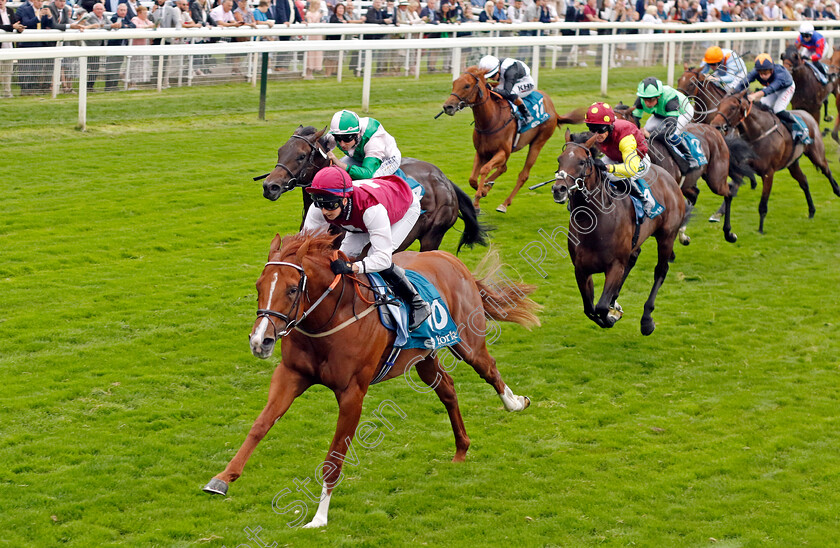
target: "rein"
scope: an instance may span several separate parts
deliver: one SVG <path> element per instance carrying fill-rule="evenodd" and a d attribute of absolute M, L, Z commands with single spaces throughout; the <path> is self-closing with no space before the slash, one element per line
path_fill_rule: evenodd
<path fill-rule="evenodd" d="M 290 179 L 288 182 L 283 185 L 288 191 L 296 186 L 307 187 L 312 183 L 301 183 L 300 180 L 304 177 L 304 173 L 314 166 L 313 158 L 316 151 L 320 154 L 322 158 L 327 159 L 327 155 L 315 141 L 314 145 L 307 137 L 295 134 L 290 137 L 301 140 L 309 146 L 310 150 L 300 168 L 297 174 L 293 173 L 285 164 L 278 162 L 274 168 L 281 168 L 286 171 Z M 269 176 L 270 174 L 254 177 L 255 182 Z"/>
<path fill-rule="evenodd" d="M 479 100 L 471 103 L 454 92 L 449 93 L 460 101 L 457 107 L 458 111 L 462 110 L 467 107 L 472 108 L 483 105 L 490 99 L 493 92 L 488 89 L 486 96 L 478 76 L 468 71 L 464 73 L 472 77 L 475 81 L 475 86 L 478 91 Z M 490 135 L 500 131 L 516 119 L 511 111 L 510 118 L 499 127 L 494 129 L 481 129 L 476 126 L 474 129 L 475 132 L 482 135 Z"/>
<path fill-rule="evenodd" d="M 328 336 L 342 330 L 353 323 L 363 318 L 383 303 L 373 300 L 369 300 L 362 295 L 360 285 L 372 290 L 373 288 L 354 275 L 346 275 L 354 285 L 356 293 L 362 302 L 369 305 L 364 311 L 351 317 L 337 326 L 325 332 L 313 333 L 308 332 L 298 327 L 324 300 L 337 286 L 339 281 L 343 280 L 345 275 L 336 275 L 332 282 L 316 301 L 298 317 L 302 303 L 301 297 L 306 291 L 308 278 L 304 270 L 300 265 L 283 261 L 269 261 L 264 266 L 284 266 L 296 269 L 301 276 L 298 285 L 297 293 L 288 313 L 284 314 L 268 308 L 257 310 L 257 317 L 267 319 L 271 322 L 276 338 L 281 338 L 289 334 L 293 329 L 311 338 L 319 338 Z M 273 318 L 282 319 L 286 324 L 285 328 L 279 332 Z M 328 325 L 337 312 L 339 304 L 337 303 L 332 315 L 327 322 Z M 338 259 L 338 250 L 332 254 L 332 260 Z M 344 286 L 342 286 L 342 296 L 344 291 Z"/>

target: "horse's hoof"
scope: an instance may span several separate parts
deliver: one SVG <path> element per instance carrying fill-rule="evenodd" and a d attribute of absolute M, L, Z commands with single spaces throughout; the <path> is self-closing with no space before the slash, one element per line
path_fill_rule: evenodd
<path fill-rule="evenodd" d="M 506 213 L 507 209 L 507 205 L 506 207 L 503 203 L 496 208 L 496 211 L 502 213 Z"/>
<path fill-rule="evenodd" d="M 816 210 L 809 210 L 809 219 L 813 218 L 815 215 Z"/>
<path fill-rule="evenodd" d="M 720 213 L 714 213 L 708 220 L 709 222 L 714 223 L 720 222 L 722 218 L 722 214 Z"/>
<path fill-rule="evenodd" d="M 623 316 L 623 310 L 621 306 L 616 302 L 614 307 L 608 312 L 607 316 L 612 319 L 614 323 L 621 319 Z"/>
<path fill-rule="evenodd" d="M 730 243 L 735 243 L 737 240 L 737 235 L 734 233 L 730 232 L 730 233 L 725 234 L 725 240 Z"/>
<path fill-rule="evenodd" d="M 523 396 L 524 400 L 524 406 L 522 410 L 526 409 L 531 405 L 531 401 L 529 397 L 525 396 Z"/>
<path fill-rule="evenodd" d="M 682 245 L 687 246 L 691 243 L 691 239 L 688 235 L 684 233 L 680 233 L 679 236 L 679 240 Z"/>
<path fill-rule="evenodd" d="M 833 116 L 829 115 L 825 117 L 824 116 L 824 121 L 827 122 L 831 122 L 834 120 Z M 826 131 L 828 131 L 827 129 Z"/>
<path fill-rule="evenodd" d="M 227 483 L 217 478 L 213 478 L 201 489 L 205 492 L 212 494 L 226 495 L 229 487 Z"/>
<path fill-rule="evenodd" d="M 648 336 L 654 332 L 655 328 L 655 322 L 651 319 L 646 321 L 643 319 L 641 323 L 641 332 L 643 336 Z"/>

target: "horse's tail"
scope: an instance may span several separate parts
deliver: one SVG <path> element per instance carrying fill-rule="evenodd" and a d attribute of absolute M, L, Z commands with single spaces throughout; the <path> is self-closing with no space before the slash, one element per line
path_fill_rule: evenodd
<path fill-rule="evenodd" d="M 486 272 L 487 274 L 476 278 L 476 283 L 481 295 L 483 308 L 487 316 L 494 320 L 516 323 L 529 330 L 534 327 L 538 327 L 542 324 L 536 314 L 544 307 L 527 297 L 536 290 L 536 286 L 514 281 L 502 274 L 498 274 L 501 267 L 499 255 L 494 250 L 490 250 L 481 261 L 476 269 L 477 272 Z"/>
<path fill-rule="evenodd" d="M 744 177 L 750 178 L 754 187 L 756 183 L 755 178 L 756 174 L 751 165 L 752 161 L 758 157 L 752 148 L 744 139 L 734 136 L 726 136 L 725 142 L 730 152 L 729 171 L 729 176 L 739 184 L 743 182 Z"/>
<path fill-rule="evenodd" d="M 488 234 L 492 227 L 479 222 L 475 208 L 472 201 L 466 193 L 456 185 L 450 181 L 458 200 L 459 216 L 464 221 L 464 228 L 457 249 L 456 253 L 459 253 L 461 248 L 465 245 L 471 248 L 476 244 L 484 246 L 489 245 Z"/>
<path fill-rule="evenodd" d="M 563 124 L 580 124 L 584 122 L 585 116 L 586 108 L 578 108 L 566 113 L 561 115 L 559 113 L 557 116 L 557 125 L 559 126 Z"/>

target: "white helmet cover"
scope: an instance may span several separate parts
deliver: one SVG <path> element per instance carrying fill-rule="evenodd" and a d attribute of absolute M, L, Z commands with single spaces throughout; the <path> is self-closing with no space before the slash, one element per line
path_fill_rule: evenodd
<path fill-rule="evenodd" d="M 493 77 L 498 73 L 500 65 L 500 60 L 496 57 L 492 55 L 486 55 L 480 59 L 478 66 L 481 69 L 487 70 L 486 71 L 485 77 Z"/>
<path fill-rule="evenodd" d="M 799 30 L 800 34 L 813 34 L 814 32 L 814 27 L 812 23 L 808 22 L 803 22 L 800 26 Z"/>

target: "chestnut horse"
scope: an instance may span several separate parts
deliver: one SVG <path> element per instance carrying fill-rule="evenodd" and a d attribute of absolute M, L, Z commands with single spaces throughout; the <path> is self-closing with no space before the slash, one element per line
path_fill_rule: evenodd
<path fill-rule="evenodd" d="M 826 160 L 824 142 L 817 123 L 809 113 L 801 110 L 791 111 L 804 121 L 808 128 L 813 142 L 808 145 L 795 144 L 788 130 L 771 110 L 763 104 L 751 102 L 747 97 L 748 89 L 736 94 L 727 96 L 722 100 L 711 124 L 727 134 L 731 128 L 740 128 L 742 136 L 750 143 L 757 156 L 753 162 L 753 168 L 762 178 L 763 185 L 759 208 L 760 221 L 759 232 L 763 233 L 764 221 L 775 172 L 786 168 L 799 184 L 806 197 L 810 219 L 815 215 L 815 207 L 810 193 L 808 180 L 798 163 L 803 152 L 811 161 L 828 179 L 835 194 L 840 196 L 840 188 L 834 178 Z"/>
<path fill-rule="evenodd" d="M 406 174 L 414 178 L 423 186 L 425 193 L 421 201 L 422 215 L 397 251 L 406 250 L 414 241 L 419 240 L 421 252 L 438 249 L 446 232 L 453 227 L 459 217 L 464 221 L 464 228 L 457 249 L 465 245 L 471 248 L 474 244 L 487 245 L 487 228 L 478 222 L 476 212 L 468 195 L 445 176 L 441 170 L 432 164 L 411 158 L 403 158 L 401 165 Z M 278 159 L 274 170 L 264 176 L 256 177 L 255 180 L 263 179 L 263 194 L 265 198 L 274 201 L 287 192 L 297 187 L 305 188 L 309 186 L 318 170 L 331 164 L 325 153 L 334 147 L 334 141 L 325 133 L 326 128 L 319 131 L 311 126 L 299 126 L 289 140 L 278 149 Z M 307 192 L 303 192 L 303 218 L 312 201 Z"/>
<path fill-rule="evenodd" d="M 827 84 L 822 84 L 818 79 L 811 68 L 807 65 L 800 55 L 795 45 L 789 45 L 781 56 L 784 66 L 791 74 L 796 88 L 791 103 L 792 108 L 807 111 L 816 121 L 820 121 L 820 110 L 823 105 L 825 110 L 823 121 L 830 122 L 834 119 L 828 113 L 827 97 L 833 93 L 837 96 L 837 80 L 832 80 Z M 827 129 L 822 132 L 823 136 L 829 133 Z"/>
<path fill-rule="evenodd" d="M 569 199 L 571 212 L 568 236 L 568 246 L 586 316 L 603 328 L 611 328 L 623 313 L 616 300 L 629 273 L 635 264 L 641 250 L 641 244 L 651 235 L 657 239 L 658 259 L 654 274 L 654 283 L 645 305 L 641 323 L 641 333 L 649 336 L 656 328 L 651 316 L 656 296 L 668 272 L 669 262 L 674 257 L 673 246 L 685 216 L 685 201 L 674 178 L 662 168 L 652 164 L 645 176 L 657 201 L 665 207 L 665 211 L 654 219 L 645 219 L 641 225 L 636 225 L 634 207 L 627 193 L 617 194 L 600 171 L 593 165 L 595 135 L 590 137 L 580 144 L 584 136 L 572 136 L 567 129 L 565 147 L 558 159 L 558 169 L 552 190 L 556 202 L 565 203 Z M 594 304 L 593 274 L 604 272 L 605 276 L 604 288 L 598 303 Z"/>
<path fill-rule="evenodd" d="M 510 154 L 529 146 L 528 153 L 523 170 L 519 173 L 515 186 L 511 193 L 495 210 L 504 213 L 511 204 L 514 197 L 529 178 L 530 172 L 542 149 L 560 124 L 582 123 L 585 110 L 579 109 L 563 115 L 558 115 L 549 94 L 537 89 L 542 94 L 545 111 L 550 115 L 546 121 L 518 136 L 517 141 L 517 122 L 509 102 L 496 93 L 491 91 L 485 79 L 486 71 L 472 65 L 454 82 L 450 96 L 443 105 L 443 111 L 450 116 L 467 107 L 472 108 L 475 124 L 473 134 L 473 142 L 476 153 L 469 183 L 476 192 L 473 204 L 478 210 L 480 199 L 486 196 L 498 177 L 506 172 Z"/>
<path fill-rule="evenodd" d="M 720 100 L 727 95 L 727 91 L 707 75 L 700 72 L 701 68 L 685 65 L 685 71 L 678 80 L 677 88 L 688 97 L 693 99 L 694 113 L 693 122 L 708 124 L 715 113 Z"/>
<path fill-rule="evenodd" d="M 339 415 L 335 434 L 322 468 L 323 486 L 318 510 L 307 527 L 325 526 L 332 490 L 340 479 L 344 458 L 352 448 L 353 434 L 372 423 L 359 423 L 364 398 L 372 381 L 389 355 L 396 336 L 380 324 L 373 292 L 355 277 L 333 275 L 329 263 L 338 256 L 336 237 L 324 234 L 315 236 L 302 233 L 282 239 L 277 235 L 271 243 L 268 262 L 257 282 L 258 316 L 251 331 L 249 348 L 256 357 L 266 359 L 271 356 L 278 338 L 282 339 L 282 359 L 273 373 L 266 406 L 254 423 L 242 446 L 224 470 L 203 487 L 209 493 L 226 494 L 230 483 L 240 477 L 246 462 L 259 442 L 288 409 L 294 400 L 313 384 L 322 384 L 334 392 L 338 401 Z M 541 307 L 527 297 L 536 288 L 514 282 L 498 285 L 478 280 L 460 260 L 447 252 L 434 251 L 425 253 L 407 252 L 394 255 L 394 262 L 405 268 L 419 272 L 437 287 L 457 326 L 470 326 L 459 331 L 462 341 L 452 350 L 494 388 L 508 411 L 522 411 L 530 405 L 530 399 L 515 394 L 503 381 L 485 342 L 486 315 L 495 320 L 514 322 L 527 328 L 540 325 L 535 312 Z M 452 379 L 435 354 L 426 349 L 402 350 L 384 379 L 405 375 L 408 382 L 410 367 L 415 366 L 422 381 L 433 389 L 447 410 L 455 438 L 456 451 L 452 461 L 464 461 L 470 443 L 461 415 Z"/>

